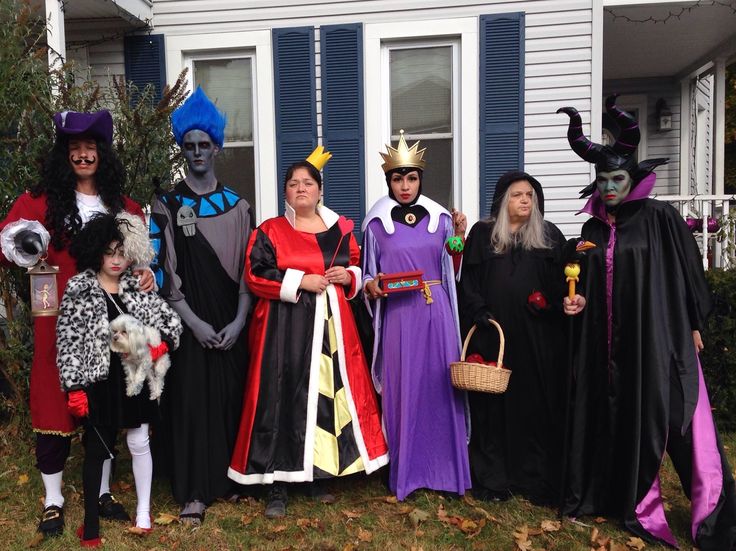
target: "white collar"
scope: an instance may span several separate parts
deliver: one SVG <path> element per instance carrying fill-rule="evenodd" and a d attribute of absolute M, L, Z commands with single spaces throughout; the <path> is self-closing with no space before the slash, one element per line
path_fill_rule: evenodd
<path fill-rule="evenodd" d="M 387 195 L 378 200 L 370 210 L 363 222 L 362 229 L 364 232 L 369 222 L 375 218 L 379 218 L 388 234 L 393 234 L 395 230 L 394 222 L 391 216 L 391 212 L 393 208 L 401 204 Z M 450 213 L 442 206 L 424 195 L 419 195 L 415 204 L 423 207 L 428 211 L 430 219 L 427 230 L 430 233 L 435 233 L 439 225 L 440 215 L 445 214 L 450 215 Z"/>
<path fill-rule="evenodd" d="M 318 204 L 317 209 L 317 213 L 322 219 L 327 227 L 328 228 L 332 227 L 339 219 L 339 215 L 322 204 Z M 296 214 L 294 209 L 285 201 L 285 209 L 284 216 L 293 228 L 295 228 L 295 220 Z"/>

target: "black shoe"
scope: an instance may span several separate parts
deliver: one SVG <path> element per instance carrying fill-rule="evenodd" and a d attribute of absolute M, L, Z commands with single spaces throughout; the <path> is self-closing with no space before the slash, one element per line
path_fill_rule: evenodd
<path fill-rule="evenodd" d="M 265 511 L 265 517 L 270 519 L 281 518 L 286 515 L 287 495 L 287 491 L 284 484 L 275 483 L 268 493 L 268 502 Z"/>
<path fill-rule="evenodd" d="M 37 530 L 42 533 L 45 537 L 49 537 L 62 535 L 65 525 L 63 508 L 55 505 L 50 505 L 44 509 L 40 523 Z"/>
<path fill-rule="evenodd" d="M 131 522 L 131 518 L 125 510 L 122 504 L 117 501 L 112 494 L 106 493 L 99 497 L 98 506 L 99 516 L 104 519 L 125 522 Z"/>

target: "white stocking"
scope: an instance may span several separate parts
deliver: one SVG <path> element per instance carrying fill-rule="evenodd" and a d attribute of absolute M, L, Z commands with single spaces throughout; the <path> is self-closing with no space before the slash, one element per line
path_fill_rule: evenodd
<path fill-rule="evenodd" d="M 104 460 L 102 470 L 101 481 L 99 494 L 100 498 L 103 494 L 110 493 L 110 484 L 111 468 L 112 460 L 108 458 L 109 459 Z"/>
<path fill-rule="evenodd" d="M 63 471 L 60 471 L 52 474 L 47 474 L 41 473 L 42 479 L 45 489 L 45 497 L 44 508 L 54 505 L 62 508 L 64 504 L 64 498 L 61 492 Z"/>
<path fill-rule="evenodd" d="M 150 511 L 150 501 L 153 467 L 149 443 L 149 425 L 145 423 L 139 427 L 127 430 L 127 443 L 132 459 L 132 468 L 134 476 L 137 496 L 136 526 L 140 528 L 151 528 Z"/>

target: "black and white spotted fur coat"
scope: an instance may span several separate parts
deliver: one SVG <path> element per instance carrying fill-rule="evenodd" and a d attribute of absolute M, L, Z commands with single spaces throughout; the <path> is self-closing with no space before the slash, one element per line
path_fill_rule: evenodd
<path fill-rule="evenodd" d="M 62 390 L 67 391 L 83 388 L 108 377 L 110 361 L 110 334 L 107 308 L 104 291 L 100 286 L 93 270 L 87 270 L 71 278 L 66 286 L 57 323 L 57 360 Z M 137 278 L 128 269 L 120 278 L 119 295 L 129 314 L 143 323 L 160 331 L 162 339 L 167 341 L 171 349 L 177 348 L 182 330 L 182 323 L 177 313 L 155 292 L 144 293 L 137 289 Z"/>

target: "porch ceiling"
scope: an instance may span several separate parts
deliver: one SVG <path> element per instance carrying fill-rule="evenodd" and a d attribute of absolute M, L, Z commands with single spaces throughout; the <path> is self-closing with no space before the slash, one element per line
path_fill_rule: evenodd
<path fill-rule="evenodd" d="M 64 17 L 66 21 L 104 19 L 121 19 L 125 24 L 138 27 L 152 18 L 152 0 L 68 0 L 63 3 Z M 45 10 L 45 0 L 32 0 L 32 4 L 39 10 Z"/>
<path fill-rule="evenodd" d="M 680 76 L 694 69 L 696 64 L 705 63 L 716 48 L 723 47 L 723 54 L 733 56 L 736 49 L 736 3 L 730 3 L 733 7 L 721 5 L 698 5 L 694 7 L 692 3 L 680 2 L 642 5 L 608 6 L 604 9 L 603 71 L 605 81 L 612 79 Z M 657 21 L 646 20 L 650 17 Z"/>

